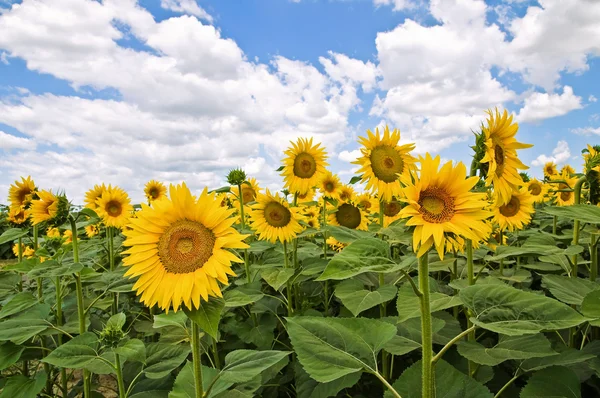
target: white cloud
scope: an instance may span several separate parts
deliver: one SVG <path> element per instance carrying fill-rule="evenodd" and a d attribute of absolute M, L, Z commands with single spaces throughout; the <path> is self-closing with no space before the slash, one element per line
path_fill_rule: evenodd
<path fill-rule="evenodd" d="M 352 162 L 356 160 L 358 158 L 362 156 L 361 152 L 359 149 L 355 149 L 357 150 L 347 151 L 345 150 L 339 153 L 338 158 L 341 160 L 348 162 Z"/>
<path fill-rule="evenodd" d="M 597 98 L 593 95 L 589 95 L 588 100 L 588 102 L 592 103 L 597 102 Z"/>
<path fill-rule="evenodd" d="M 564 115 L 573 110 L 579 109 L 583 108 L 581 97 L 574 95 L 573 90 L 570 86 L 564 86 L 562 94 L 554 94 L 534 92 L 524 100 L 524 105 L 519 112 L 518 121 L 523 122 L 536 122 L 550 118 Z"/>
<path fill-rule="evenodd" d="M 393 11 L 401 11 L 406 9 L 410 9 L 415 7 L 415 2 L 412 0 L 373 0 L 373 2 L 376 7 L 385 6 L 393 6 Z"/>
<path fill-rule="evenodd" d="M 17 149 L 35 149 L 35 143 L 31 140 L 25 138 L 19 137 L 0 131 L 0 150 Z"/>
<path fill-rule="evenodd" d="M 380 74 L 376 66 L 370 61 L 365 62 L 351 58 L 343 54 L 333 52 L 329 52 L 330 59 L 323 57 L 319 57 L 319 61 L 324 67 L 326 72 L 334 81 L 351 83 L 356 85 L 360 84 L 365 92 L 369 92 L 373 89 Z"/>
<path fill-rule="evenodd" d="M 582 128 L 579 128 L 571 129 L 571 132 L 580 135 L 587 135 L 585 136 L 594 135 L 600 135 L 600 127 L 595 128 L 593 127 L 586 127 Z"/>
<path fill-rule="evenodd" d="M 545 154 L 540 155 L 534 160 L 530 163 L 534 166 L 542 166 L 548 162 L 553 162 L 557 164 L 561 164 L 567 162 L 571 156 L 570 148 L 567 142 L 563 140 L 557 141 L 557 145 L 554 149 L 551 156 L 543 155 Z"/>
<path fill-rule="evenodd" d="M 197 16 L 199 18 L 212 22 L 213 19 L 205 10 L 198 6 L 196 0 L 161 0 L 161 7 L 175 12 L 184 13 Z"/>

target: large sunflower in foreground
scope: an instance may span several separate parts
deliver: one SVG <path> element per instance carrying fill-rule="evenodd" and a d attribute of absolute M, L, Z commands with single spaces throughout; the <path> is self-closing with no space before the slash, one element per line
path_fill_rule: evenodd
<path fill-rule="evenodd" d="M 367 213 L 362 209 L 353 203 L 347 202 L 345 203 L 339 203 L 334 212 L 331 212 L 328 217 L 328 224 L 336 226 L 343 226 L 351 229 L 364 230 L 368 230 L 368 222 Z"/>
<path fill-rule="evenodd" d="M 466 168 L 461 161 L 455 167 L 450 160 L 440 168 L 440 156 L 433 158 L 427 153 L 425 157 L 420 158 L 421 169 L 419 177 L 414 182 L 410 182 L 403 190 L 404 196 L 403 201 L 407 202 L 407 206 L 400 210 L 401 218 L 408 218 L 406 225 L 415 227 L 413 234 L 413 246 L 418 257 L 422 256 L 434 245 L 441 259 L 443 259 L 447 236 L 457 235 L 467 239 L 480 240 L 482 235 L 489 231 L 489 227 L 485 221 L 491 214 L 487 209 L 486 193 L 475 193 L 470 191 L 478 181 L 477 177 L 466 178 Z"/>
<path fill-rule="evenodd" d="M 534 203 L 543 203 L 546 199 L 545 197 L 549 189 L 548 185 L 540 181 L 533 177 L 526 185 L 529 192 L 534 199 Z"/>
<path fill-rule="evenodd" d="M 484 136 L 485 154 L 480 163 L 488 163 L 488 170 L 486 180 L 486 186 L 494 185 L 494 193 L 499 201 L 503 204 L 509 202 L 512 191 L 523 185 L 523 181 L 519 173 L 519 169 L 525 170 L 529 168 L 518 159 L 517 150 L 532 147 L 532 145 L 518 142 L 515 137 L 518 130 L 518 124 L 512 122 L 512 118 L 505 109 L 501 116 L 497 109 L 495 112 L 487 111 L 489 117 L 487 126 L 482 126 L 482 133 Z"/>
<path fill-rule="evenodd" d="M 551 184 L 555 187 L 554 198 L 557 206 L 567 206 L 575 204 L 575 195 L 573 191 L 578 179 L 576 178 L 571 178 L 566 174 L 558 176 L 554 176 L 554 180 L 561 180 L 566 181 L 556 184 Z"/>
<path fill-rule="evenodd" d="M 167 189 L 165 185 L 161 182 L 155 180 L 151 180 L 147 182 L 144 188 L 144 193 L 149 202 L 153 202 L 153 201 L 162 199 L 162 198 L 166 197 Z"/>
<path fill-rule="evenodd" d="M 54 194 L 50 191 L 41 190 L 37 192 L 39 199 L 32 201 L 31 210 L 31 216 L 33 225 L 52 219 L 58 214 L 59 198 Z"/>
<path fill-rule="evenodd" d="M 167 312 L 171 307 L 176 311 L 183 305 L 189 309 L 201 307 L 201 299 L 206 301 L 212 296 L 222 296 L 218 282 L 228 284 L 228 275 L 235 275 L 231 269 L 231 262 L 243 262 L 228 249 L 241 249 L 249 247 L 242 240 L 247 236 L 239 234 L 231 225 L 236 221 L 230 217 L 235 210 L 222 207 L 214 193 L 209 194 L 205 188 L 197 200 L 183 183 L 177 186 L 170 185 L 170 198 L 154 202 L 152 207 L 142 204 L 142 210 L 137 212 L 137 218 L 130 218 L 129 230 L 123 231 L 126 238 L 123 245 L 130 247 L 124 253 L 128 255 L 123 261 L 129 268 L 125 275 L 131 277 L 139 276 L 134 288 L 141 297 L 141 301 L 150 307 L 156 304 Z"/>
<path fill-rule="evenodd" d="M 356 173 L 361 174 L 361 181 L 366 183 L 366 189 L 378 194 L 380 198 L 390 201 L 393 196 L 399 196 L 402 187 L 401 183 L 407 183 L 410 179 L 410 173 L 415 170 L 415 159 L 409 153 L 415 148 L 415 144 L 398 145 L 400 138 L 400 134 L 399 130 L 395 129 L 390 133 L 389 129 L 386 125 L 382 136 L 377 128 L 374 135 L 370 130 L 367 130 L 367 137 L 359 137 L 359 143 L 365 147 L 361 149 L 362 156 L 352 163 L 362 166 Z"/>
<path fill-rule="evenodd" d="M 552 161 L 551 161 L 544 164 L 543 169 L 544 177 L 551 179 L 557 176 L 558 174 L 557 168 L 556 164 Z"/>
<path fill-rule="evenodd" d="M 267 240 L 273 243 L 279 240 L 281 242 L 288 242 L 295 238 L 298 233 L 302 232 L 303 228 L 298 222 L 304 218 L 300 213 L 301 207 L 290 207 L 286 200 L 278 195 L 274 195 L 267 189 L 265 194 L 260 194 L 257 199 L 257 203 L 253 205 L 250 214 L 250 221 L 252 229 L 256 231 L 260 240 Z"/>
<path fill-rule="evenodd" d="M 533 204 L 535 199 L 529 192 L 526 186 L 513 192 L 507 204 L 498 205 L 494 210 L 494 214 L 493 221 L 499 225 L 501 230 L 506 230 L 511 231 L 523 229 L 531 221 L 531 217 L 535 210 L 534 209 Z"/>
<path fill-rule="evenodd" d="M 98 209 L 97 200 L 102 197 L 103 193 L 111 189 L 111 186 L 106 187 L 104 183 L 101 185 L 94 185 L 94 187 L 86 192 L 84 200 L 85 203 L 85 207 L 94 210 Z"/>
<path fill-rule="evenodd" d="M 284 166 L 281 174 L 284 178 L 284 188 L 288 188 L 291 193 L 305 194 L 319 182 L 326 170 L 325 167 L 329 164 L 326 162 L 327 156 L 325 150 L 320 143 L 313 145 L 313 139 L 300 138 L 296 143 L 291 142 L 292 147 L 283 152 L 287 157 L 283 160 Z"/>
<path fill-rule="evenodd" d="M 34 182 L 29 175 L 27 178 L 21 177 L 21 182 L 15 181 L 13 185 L 10 186 L 9 191 L 9 199 L 11 207 L 27 207 L 32 200 L 36 189 Z"/>
<path fill-rule="evenodd" d="M 103 220 L 106 225 L 110 227 L 115 227 L 119 228 L 123 227 L 128 223 L 128 219 L 133 210 L 128 194 L 120 188 L 115 186 L 116 187 L 109 187 L 96 202 L 97 208 L 95 209 L 97 213 Z"/>

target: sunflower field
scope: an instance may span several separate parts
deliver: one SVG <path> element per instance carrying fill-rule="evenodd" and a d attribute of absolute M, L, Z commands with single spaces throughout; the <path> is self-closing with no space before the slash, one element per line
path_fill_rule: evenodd
<path fill-rule="evenodd" d="M 11 185 L 6 206 L 0 208 L 0 398 L 56 397 L 183 398 L 311 397 L 462 398 L 599 397 L 600 393 L 600 285 L 598 281 L 598 243 L 600 236 L 600 147 L 589 146 L 582 151 L 584 164 L 574 167 L 545 164 L 543 181 L 528 177 L 518 151 L 532 146 L 517 140 L 518 126 L 506 111 L 490 110 L 473 143 L 473 159 L 470 165 L 414 153 L 414 144 L 402 143 L 399 130 L 368 131 L 359 141 L 361 147 L 357 175 L 346 184 L 328 170 L 326 149 L 311 139 L 297 139 L 282 155 L 282 192 L 272 192 L 239 168 L 227 174 L 228 187 L 192 193 L 185 183 L 167 186 L 153 179 L 145 187 L 146 203 L 132 204 L 127 192 L 109 183 L 90 187 L 83 204 L 71 203 L 66 193 L 37 185 L 27 176 Z"/>

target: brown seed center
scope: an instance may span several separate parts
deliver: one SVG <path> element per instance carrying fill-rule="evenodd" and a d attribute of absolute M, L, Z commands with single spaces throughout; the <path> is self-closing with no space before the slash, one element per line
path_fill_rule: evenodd
<path fill-rule="evenodd" d="M 290 223 L 291 219 L 291 214 L 290 210 L 278 202 L 273 201 L 268 203 L 265 207 L 264 212 L 265 219 L 268 224 L 274 227 L 285 227 Z"/>
<path fill-rule="evenodd" d="M 371 165 L 373 173 L 377 178 L 387 183 L 395 182 L 400 174 L 404 171 L 404 161 L 401 154 L 392 146 L 384 145 L 380 145 L 373 149 L 370 156 Z"/>
<path fill-rule="evenodd" d="M 105 206 L 105 211 L 112 217 L 116 217 L 120 216 L 122 212 L 122 208 L 121 203 L 115 200 L 110 200 Z"/>
<path fill-rule="evenodd" d="M 294 160 L 294 165 L 293 167 L 294 175 L 298 177 L 307 179 L 312 177 L 315 173 L 317 168 L 316 162 L 314 158 L 310 153 L 303 152 L 298 154 Z"/>
<path fill-rule="evenodd" d="M 360 210 L 356 207 L 347 203 L 340 206 L 336 212 L 335 215 L 337 221 L 340 225 L 348 228 L 355 229 L 360 225 L 361 221 L 361 215 Z"/>
<path fill-rule="evenodd" d="M 191 273 L 200 268 L 205 264 L 212 255 L 216 238 L 212 232 L 202 224 L 198 222 L 187 220 L 180 220 L 168 227 L 159 240 L 158 247 L 158 253 L 164 267 L 168 272 L 177 274 L 186 273 Z"/>
<path fill-rule="evenodd" d="M 542 188 L 540 184 L 536 183 L 533 183 L 528 186 L 529 193 L 530 192 L 533 196 L 537 196 L 541 194 L 542 190 Z"/>
<path fill-rule="evenodd" d="M 421 213 L 424 220 L 431 223 L 443 223 L 451 220 L 455 212 L 454 197 L 450 196 L 445 190 L 437 187 L 430 187 L 420 193 L 420 197 L 418 202 L 420 206 L 419 212 Z"/>
<path fill-rule="evenodd" d="M 393 217 L 397 215 L 400 212 L 401 208 L 400 204 L 395 201 L 391 201 L 393 202 L 386 202 L 384 205 L 383 212 L 385 216 L 389 217 Z"/>
<path fill-rule="evenodd" d="M 516 215 L 519 211 L 520 209 L 520 202 L 518 198 L 514 196 L 512 196 L 509 202 L 499 208 L 500 213 L 506 217 L 512 217 Z"/>

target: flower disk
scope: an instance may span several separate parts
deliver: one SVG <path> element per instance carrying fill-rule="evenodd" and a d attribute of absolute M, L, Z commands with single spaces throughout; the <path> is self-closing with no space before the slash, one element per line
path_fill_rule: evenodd
<path fill-rule="evenodd" d="M 410 172 L 416 170 L 415 165 L 415 159 L 408 153 L 415 148 L 415 144 L 398 145 L 400 138 L 400 130 L 394 129 L 391 134 L 387 125 L 384 130 L 383 137 L 377 128 L 374 135 L 369 129 L 367 132 L 367 137 L 359 137 L 359 143 L 365 147 L 360 149 L 363 156 L 359 158 L 353 163 L 361 166 L 357 173 L 362 174 L 361 181 L 366 183 L 366 189 L 378 194 L 383 200 L 390 201 L 393 196 L 399 196 L 402 187 L 401 183 L 407 183 L 410 179 Z"/>
<path fill-rule="evenodd" d="M 103 192 L 101 197 L 97 199 L 96 204 L 97 205 L 96 212 L 103 220 L 106 225 L 112 227 L 122 228 L 128 223 L 128 219 L 134 208 L 131 206 L 129 197 L 125 191 L 118 187 L 109 187 L 107 190 Z"/>
<path fill-rule="evenodd" d="M 284 188 L 288 188 L 291 193 L 306 194 L 312 187 L 316 186 L 325 172 L 325 167 L 329 164 L 326 162 L 327 156 L 325 150 L 320 144 L 313 145 L 312 139 L 301 138 L 295 143 L 291 142 L 292 146 L 284 152 L 287 157 L 283 160 L 284 166 L 281 174 L 284 178 Z"/>
<path fill-rule="evenodd" d="M 228 249 L 241 249 L 249 247 L 242 241 L 245 237 L 232 228 L 235 219 L 230 217 L 234 210 L 222 207 L 214 193 L 210 194 L 205 189 L 197 200 L 192 196 L 186 185 L 170 186 L 170 198 L 155 202 L 152 207 L 142 204 L 142 210 L 137 212 L 137 217 L 130 219 L 129 229 L 124 232 L 126 238 L 124 245 L 130 247 L 124 253 L 129 255 L 123 261 L 129 268 L 125 276 L 140 277 L 133 287 L 141 297 L 141 301 L 150 307 L 156 304 L 167 312 L 171 307 L 176 311 L 183 305 L 190 309 L 200 307 L 201 299 L 207 301 L 210 296 L 222 296 L 218 282 L 228 284 L 228 275 L 235 275 L 231 269 L 231 262 L 243 262 Z"/>
<path fill-rule="evenodd" d="M 541 181 L 537 180 L 538 179 L 532 178 L 526 185 L 529 192 L 534 199 L 534 203 L 542 203 L 545 201 L 545 197 L 548 191 L 548 186 Z"/>
<path fill-rule="evenodd" d="M 420 177 L 406 186 L 403 190 L 405 197 L 401 200 L 409 204 L 400 210 L 399 215 L 403 218 L 408 218 L 406 225 L 415 227 L 413 234 L 413 245 L 418 257 L 423 256 L 434 244 L 442 260 L 447 238 L 453 238 L 457 235 L 466 239 L 478 240 L 490 233 L 490 228 L 484 220 L 491 215 L 487 208 L 486 194 L 469 192 L 478 181 L 477 177 L 466 178 L 466 168 L 462 162 L 453 167 L 452 162 L 448 162 L 439 169 L 440 157 L 433 158 L 427 153 L 425 158 L 420 158 L 421 168 Z"/>
<path fill-rule="evenodd" d="M 286 201 L 278 195 L 272 195 L 268 189 L 265 194 L 258 195 L 257 202 L 252 208 L 250 215 L 251 226 L 257 233 L 260 240 L 267 240 L 274 243 L 278 240 L 281 242 L 288 242 L 295 238 L 303 229 L 299 222 L 304 217 L 299 214 L 300 207 L 290 207 Z"/>
<path fill-rule="evenodd" d="M 166 197 L 167 189 L 165 185 L 161 182 L 155 180 L 151 180 L 145 184 L 144 193 L 149 202 L 153 202 L 153 201 L 162 199 L 162 198 Z"/>
<path fill-rule="evenodd" d="M 562 180 L 566 182 L 552 185 L 557 188 L 554 194 L 555 204 L 559 206 L 567 206 L 575 204 L 575 196 L 573 190 L 578 179 L 576 178 L 570 178 L 566 173 L 559 176 L 557 175 L 553 177 L 553 179 Z"/>
<path fill-rule="evenodd" d="M 368 230 L 368 220 L 366 212 L 359 207 L 351 203 L 340 203 L 334 212 L 328 215 L 328 224 L 336 226 L 343 226 L 351 229 Z"/>
<path fill-rule="evenodd" d="M 558 173 L 556 165 L 554 162 L 550 161 L 550 162 L 545 163 L 543 169 L 544 177 L 550 179 L 558 175 Z"/>

